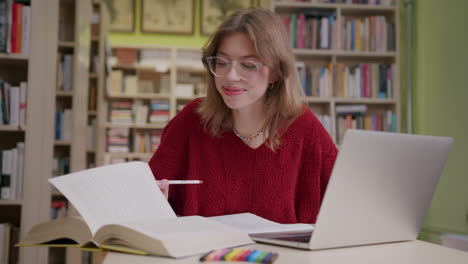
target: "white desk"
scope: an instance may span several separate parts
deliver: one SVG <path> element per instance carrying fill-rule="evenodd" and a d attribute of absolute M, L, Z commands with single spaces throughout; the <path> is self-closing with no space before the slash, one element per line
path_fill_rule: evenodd
<path fill-rule="evenodd" d="M 294 249 L 263 244 L 255 244 L 244 247 L 277 252 L 280 257 L 273 263 L 280 264 L 310 263 L 316 264 L 327 263 L 366 264 L 364 263 L 381 264 L 393 263 L 404 264 L 436 264 L 468 264 L 468 252 L 460 251 L 421 241 L 411 241 L 409 242 L 403 242 L 377 245 L 313 251 Z M 104 260 L 104 264 L 151 264 L 156 263 L 161 264 L 198 263 L 199 256 L 180 259 L 173 259 L 157 257 L 147 257 L 109 252 Z"/>

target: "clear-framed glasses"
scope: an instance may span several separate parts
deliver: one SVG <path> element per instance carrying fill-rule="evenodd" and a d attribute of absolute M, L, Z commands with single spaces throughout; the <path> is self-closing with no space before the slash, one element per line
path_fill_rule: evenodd
<path fill-rule="evenodd" d="M 249 60 L 235 61 L 220 57 L 212 56 L 206 58 L 211 72 L 215 76 L 220 77 L 224 77 L 231 71 L 232 65 L 236 69 L 237 73 L 242 79 L 247 80 L 251 80 L 256 78 L 261 68 L 265 64 Z"/>

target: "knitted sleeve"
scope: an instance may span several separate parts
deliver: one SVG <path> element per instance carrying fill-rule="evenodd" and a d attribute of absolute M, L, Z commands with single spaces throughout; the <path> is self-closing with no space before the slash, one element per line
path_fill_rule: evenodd
<path fill-rule="evenodd" d="M 159 146 L 149 162 L 149 165 L 154 175 L 155 179 L 181 180 L 186 179 L 188 164 L 188 142 L 192 125 L 194 124 L 196 102 L 191 102 L 166 125 L 161 136 L 161 141 Z M 184 194 L 183 192 L 179 192 L 173 188 L 169 190 L 169 201 L 176 213 L 180 212 Z"/>
<path fill-rule="evenodd" d="M 304 152 L 301 171 L 298 184 L 295 204 L 297 221 L 303 223 L 315 223 L 317 216 L 334 164 L 337 154 L 337 149 L 330 136 L 317 118 L 311 112 L 308 120 L 312 124 L 304 142 Z"/>

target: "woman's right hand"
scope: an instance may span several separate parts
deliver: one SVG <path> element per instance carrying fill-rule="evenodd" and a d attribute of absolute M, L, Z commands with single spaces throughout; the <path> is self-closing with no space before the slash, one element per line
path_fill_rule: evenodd
<path fill-rule="evenodd" d="M 161 179 L 163 180 L 158 180 L 157 183 L 160 189 L 166 198 L 167 200 L 168 198 L 169 188 L 169 184 L 167 179 Z"/>

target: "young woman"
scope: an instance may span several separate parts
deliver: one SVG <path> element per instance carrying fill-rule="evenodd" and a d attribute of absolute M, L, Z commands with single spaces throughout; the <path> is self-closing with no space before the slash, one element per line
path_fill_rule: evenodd
<path fill-rule="evenodd" d="M 302 101 L 303 95 L 299 82 L 293 52 L 289 44 L 289 37 L 279 16 L 266 9 L 251 8 L 238 11 L 227 19 L 212 36 L 203 50 L 203 62 L 208 72 L 207 94 L 205 98 L 193 100 L 164 128 L 160 146 L 149 163 L 161 189 L 165 194 L 177 214 L 210 216 L 250 212 L 270 220 L 282 223 L 315 223 L 317 215 L 337 153 L 337 149 L 326 131 L 318 120 Z M 173 185 L 169 188 L 166 180 L 204 180 L 201 185 Z"/>

